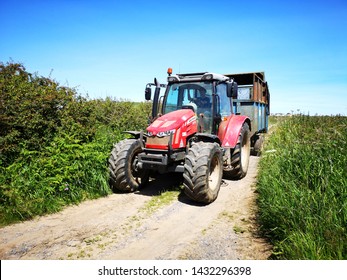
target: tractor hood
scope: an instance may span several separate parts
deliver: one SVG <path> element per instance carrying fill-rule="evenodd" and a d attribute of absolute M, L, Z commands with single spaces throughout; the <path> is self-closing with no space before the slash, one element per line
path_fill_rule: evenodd
<path fill-rule="evenodd" d="M 194 112 L 190 109 L 182 109 L 180 110 L 174 111 L 164 115 L 155 120 L 147 129 L 148 136 L 153 136 L 162 137 L 167 136 L 176 132 L 179 128 L 187 126 L 192 123 L 196 121 L 196 117 Z"/>

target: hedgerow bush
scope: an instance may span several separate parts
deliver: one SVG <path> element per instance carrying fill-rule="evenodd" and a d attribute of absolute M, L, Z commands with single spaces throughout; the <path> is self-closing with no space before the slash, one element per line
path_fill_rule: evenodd
<path fill-rule="evenodd" d="M 23 65 L 16 63 L 9 63 L 6 65 L 0 63 L 0 144 L 0 160 L 2 164 L 8 165 L 17 157 L 22 146 L 32 150 L 37 150 L 51 140 L 57 130 L 61 125 L 61 112 L 65 109 L 66 105 L 74 100 L 76 93 L 72 88 L 61 87 L 53 80 L 28 73 L 25 69 Z"/>
<path fill-rule="evenodd" d="M 0 215 L 0 225 L 31 218 L 37 215 L 54 212 L 69 204 L 106 195 L 110 192 L 108 184 L 107 160 L 113 144 L 126 136 L 121 133 L 125 130 L 140 130 L 146 127 L 151 104 L 145 103 L 134 103 L 110 98 L 93 100 L 83 97 L 74 89 L 60 86 L 56 81 L 33 74 L 27 72 L 24 66 L 18 63 L 0 63 Z"/>

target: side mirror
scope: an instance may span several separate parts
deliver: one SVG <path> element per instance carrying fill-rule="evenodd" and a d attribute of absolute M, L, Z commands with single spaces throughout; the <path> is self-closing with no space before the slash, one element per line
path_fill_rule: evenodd
<path fill-rule="evenodd" d="M 238 90 L 238 84 L 235 82 L 228 82 L 227 85 L 227 95 L 230 99 L 231 96 L 231 98 L 235 98 L 235 99 L 237 98 Z"/>
<path fill-rule="evenodd" d="M 151 89 L 150 85 L 148 86 L 147 84 L 145 91 L 145 98 L 147 101 L 151 100 Z"/>

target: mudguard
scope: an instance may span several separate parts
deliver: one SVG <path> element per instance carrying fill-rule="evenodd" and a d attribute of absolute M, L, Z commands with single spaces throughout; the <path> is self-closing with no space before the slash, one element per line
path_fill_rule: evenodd
<path fill-rule="evenodd" d="M 251 128 L 250 120 L 247 116 L 241 115 L 236 115 L 232 114 L 234 115 L 230 115 L 227 119 L 222 121 L 219 127 L 218 134 L 218 136 L 222 143 L 222 147 L 229 148 L 233 148 L 236 146 L 241 129 L 244 123 L 247 122 L 249 126 L 250 130 Z"/>

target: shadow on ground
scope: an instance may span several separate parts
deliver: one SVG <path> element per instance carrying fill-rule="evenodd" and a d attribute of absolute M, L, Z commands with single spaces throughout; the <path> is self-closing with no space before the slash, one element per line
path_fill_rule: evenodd
<path fill-rule="evenodd" d="M 164 174 L 160 174 L 154 178 L 148 183 L 143 187 L 134 193 L 138 195 L 151 196 L 158 196 L 162 193 L 166 191 L 170 191 L 177 190 L 181 192 L 178 197 L 178 201 L 182 203 L 187 204 L 192 206 L 196 206 L 200 207 L 206 205 L 194 201 L 189 198 L 185 194 L 183 190 L 183 177 L 181 174 L 173 173 L 168 173 Z"/>

